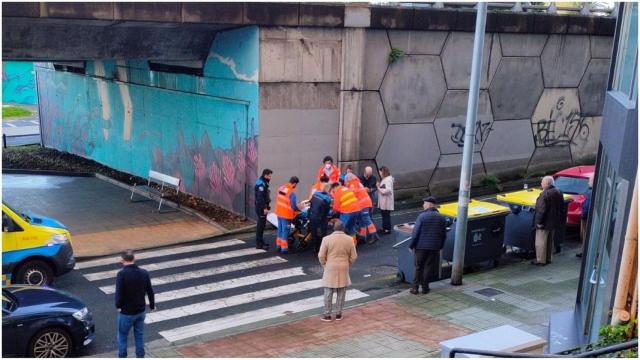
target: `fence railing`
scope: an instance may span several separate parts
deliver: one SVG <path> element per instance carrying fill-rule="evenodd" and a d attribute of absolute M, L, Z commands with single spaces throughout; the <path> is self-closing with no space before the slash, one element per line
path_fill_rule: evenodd
<path fill-rule="evenodd" d="M 488 10 L 509 10 L 513 12 L 531 12 L 555 14 L 574 14 L 600 16 L 609 16 L 616 17 L 617 13 L 618 3 L 612 8 L 589 2 L 582 2 L 579 7 L 557 6 L 555 2 L 549 2 L 548 5 L 533 5 L 529 2 L 493 2 L 488 3 Z M 417 8 L 474 8 L 477 4 L 465 2 L 380 2 L 375 5 L 386 6 L 410 7 Z"/>

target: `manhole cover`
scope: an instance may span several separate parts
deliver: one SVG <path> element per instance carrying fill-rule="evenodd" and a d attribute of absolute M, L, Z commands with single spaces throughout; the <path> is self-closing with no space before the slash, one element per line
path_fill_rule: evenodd
<path fill-rule="evenodd" d="M 477 293 L 487 297 L 492 297 L 496 295 L 502 294 L 505 293 L 501 291 L 493 288 L 485 288 L 480 290 L 474 291 Z"/>

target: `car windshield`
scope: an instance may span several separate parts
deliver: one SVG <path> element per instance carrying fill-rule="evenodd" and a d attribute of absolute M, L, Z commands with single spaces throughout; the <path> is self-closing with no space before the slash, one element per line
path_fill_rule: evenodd
<path fill-rule="evenodd" d="M 587 192 L 588 188 L 588 179 L 581 178 L 567 177 L 562 176 L 555 178 L 555 186 L 560 189 L 563 193 L 572 194 L 583 194 Z"/>
<path fill-rule="evenodd" d="M 10 312 L 14 310 L 17 306 L 17 299 L 7 290 L 3 289 L 2 292 L 2 309 Z"/>
<path fill-rule="evenodd" d="M 3 202 L 4 205 L 27 222 L 31 222 L 31 218 L 18 209 L 15 208 L 11 206 L 5 202 Z"/>

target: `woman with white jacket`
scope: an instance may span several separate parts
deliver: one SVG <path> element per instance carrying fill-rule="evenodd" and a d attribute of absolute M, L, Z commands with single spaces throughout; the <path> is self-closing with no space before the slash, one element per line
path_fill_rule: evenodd
<path fill-rule="evenodd" d="M 386 166 L 382 166 L 379 170 L 379 173 L 381 180 L 377 185 L 378 193 L 378 206 L 381 212 L 382 220 L 382 226 L 379 232 L 382 234 L 389 234 L 391 231 L 391 221 L 390 214 L 394 209 L 394 180 Z"/>

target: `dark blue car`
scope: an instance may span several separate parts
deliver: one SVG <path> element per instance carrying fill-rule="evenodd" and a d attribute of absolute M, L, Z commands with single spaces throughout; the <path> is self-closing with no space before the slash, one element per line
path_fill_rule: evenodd
<path fill-rule="evenodd" d="M 73 351 L 90 344 L 94 339 L 95 327 L 91 312 L 87 308 L 80 300 L 65 292 L 51 288 L 21 285 L 3 286 L 2 293 L 2 357 L 69 357 Z"/>

